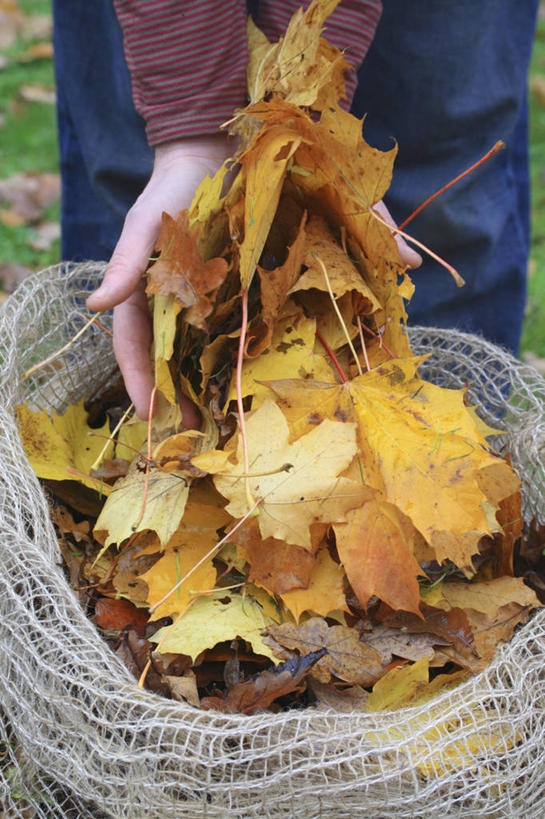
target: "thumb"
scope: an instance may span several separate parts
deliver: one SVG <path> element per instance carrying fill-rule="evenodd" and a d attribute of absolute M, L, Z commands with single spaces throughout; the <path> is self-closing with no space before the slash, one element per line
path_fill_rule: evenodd
<path fill-rule="evenodd" d="M 111 258 L 104 278 L 99 288 L 88 297 L 86 302 L 88 309 L 95 311 L 107 310 L 126 300 L 136 289 L 148 265 L 160 227 L 160 221 L 152 217 L 147 208 L 144 214 L 139 206 L 135 205 L 127 215 L 122 232 Z"/>

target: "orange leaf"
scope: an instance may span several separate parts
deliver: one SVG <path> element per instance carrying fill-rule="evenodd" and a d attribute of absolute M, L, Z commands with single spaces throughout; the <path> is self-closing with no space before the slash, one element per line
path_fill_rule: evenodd
<path fill-rule="evenodd" d="M 212 302 L 205 296 L 224 282 L 228 267 L 225 259 L 215 258 L 203 263 L 197 244 L 196 238 L 189 229 L 187 211 L 181 211 L 175 220 L 167 213 L 162 214 L 162 226 L 156 245 L 161 252 L 160 259 L 149 269 L 147 293 L 173 296 L 177 302 L 187 308 L 184 319 L 189 323 L 201 329 L 205 327 L 205 320 L 212 310 Z"/>
<path fill-rule="evenodd" d="M 131 626 L 142 626 L 146 624 L 149 616 L 146 609 L 138 608 L 127 600 L 102 597 L 96 603 L 94 620 L 97 626 L 105 630 L 120 631 Z"/>
<path fill-rule="evenodd" d="M 334 525 L 339 555 L 353 589 L 364 609 L 370 597 L 375 595 L 385 602 L 392 608 L 413 612 L 420 615 L 420 596 L 417 576 L 422 572 L 413 554 L 405 532 L 402 527 L 397 509 L 390 504 L 377 500 L 371 500 L 359 508 L 346 513 L 346 523 Z"/>
<path fill-rule="evenodd" d="M 349 611 L 344 592 L 343 585 L 344 573 L 341 567 L 331 558 L 327 549 L 322 549 L 317 556 L 307 588 L 295 589 L 280 595 L 284 603 L 298 621 L 303 611 L 311 611 L 319 615 L 325 616 L 334 611 Z"/>

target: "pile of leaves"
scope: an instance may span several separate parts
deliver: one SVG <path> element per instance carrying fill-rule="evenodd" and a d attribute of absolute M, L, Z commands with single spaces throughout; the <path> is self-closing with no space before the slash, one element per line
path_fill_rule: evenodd
<path fill-rule="evenodd" d="M 190 209 L 173 218 L 164 213 L 157 258 L 147 273 L 147 292 L 153 296 L 155 390 L 153 423 L 127 420 L 127 400 L 120 386 L 57 417 L 17 410 L 22 439 L 34 469 L 49 487 L 53 518 L 72 585 L 107 640 L 145 686 L 201 707 L 245 713 L 320 700 L 341 708 L 384 709 L 415 701 L 486 667 L 498 647 L 540 602 L 534 591 L 513 570 L 513 555 L 522 537 L 519 480 L 508 463 L 493 452 L 488 439 L 495 434 L 466 402 L 466 391 L 441 389 L 419 376 L 422 358 L 412 354 L 405 328 L 405 303 L 413 290 L 391 229 L 374 210 L 389 186 L 396 149 L 383 153 L 368 146 L 361 136 L 362 123 L 338 107 L 346 64 L 343 55 L 319 36 L 324 20 L 336 3 L 317 0 L 294 16 L 284 38 L 273 46 L 250 22 L 249 105 L 230 123 L 241 144 L 235 159 L 201 184 Z M 185 429 L 180 408 L 190 399 L 203 419 L 199 430 Z M 542 572 L 536 539 L 526 553 L 530 572 Z"/>

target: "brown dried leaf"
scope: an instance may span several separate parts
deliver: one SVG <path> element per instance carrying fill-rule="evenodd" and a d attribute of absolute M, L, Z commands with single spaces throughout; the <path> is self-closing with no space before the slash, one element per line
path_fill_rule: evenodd
<path fill-rule="evenodd" d="M 250 714 L 266 710 L 273 701 L 300 688 L 302 679 L 308 672 L 308 667 L 304 667 L 294 674 L 289 670 L 272 671 L 266 670 L 259 673 L 254 679 L 239 683 L 233 686 L 224 699 L 217 697 L 204 697 L 201 702 L 201 707 L 206 710 L 214 709 L 227 713 L 239 713 Z"/>
<path fill-rule="evenodd" d="M 370 645 L 380 656 L 382 664 L 386 666 L 391 663 L 394 656 L 415 662 L 422 659 L 427 659 L 431 661 L 434 656 L 436 646 L 451 646 L 450 642 L 436 635 L 424 632 L 417 634 L 402 631 L 396 628 L 391 628 L 383 624 L 373 625 L 372 630 L 361 630 L 360 639 Z"/>
<path fill-rule="evenodd" d="M 327 649 L 327 654 L 312 668 L 311 675 L 324 683 L 330 682 L 332 676 L 350 683 L 370 686 L 383 675 L 384 669 L 377 652 L 368 645 L 361 642 L 356 631 L 340 625 L 329 626 L 324 619 L 315 616 L 299 626 L 290 623 L 268 626 L 264 640 L 281 656 L 285 656 L 285 649 L 291 652 L 296 651 L 302 656 L 323 648 Z"/>
<path fill-rule="evenodd" d="M 196 707 L 200 707 L 200 698 L 198 692 L 196 675 L 192 670 L 188 669 L 183 675 L 179 676 L 165 675 L 163 679 L 169 687 L 172 699 L 182 702 L 186 702 Z"/>
<path fill-rule="evenodd" d="M 6 179 L 0 181 L 0 203 L 10 204 L 12 211 L 26 224 L 34 224 L 40 221 L 46 208 L 57 201 L 60 196 L 60 178 L 58 174 L 30 172 L 17 173 Z"/>
<path fill-rule="evenodd" d="M 319 704 L 332 708 L 337 711 L 348 713 L 364 710 L 369 694 L 360 686 L 347 687 L 341 688 L 331 684 L 325 684 L 321 683 L 316 679 L 311 677 L 309 680 L 309 686 L 316 698 Z"/>
<path fill-rule="evenodd" d="M 138 608 L 128 600 L 102 597 L 97 602 L 95 608 L 94 621 L 96 625 L 105 630 L 112 631 L 121 631 L 131 626 L 136 627 L 145 626 L 148 620 L 148 613 L 146 609 Z"/>
<path fill-rule="evenodd" d="M 175 220 L 168 213 L 163 213 L 161 231 L 155 245 L 161 253 L 160 257 L 148 271 L 147 293 L 172 296 L 187 309 L 184 316 L 186 322 L 200 329 L 205 329 L 205 320 L 212 311 L 212 302 L 207 295 L 220 286 L 223 282 L 227 273 L 227 264 L 224 259 L 214 258 L 204 263 L 199 251 L 196 237 L 189 227 L 187 211 L 181 211 Z"/>
<path fill-rule="evenodd" d="M 306 589 L 309 583 L 314 564 L 314 555 L 306 549 L 286 543 L 271 537 L 262 539 L 259 533 L 259 526 L 256 519 L 250 519 L 232 535 L 232 539 L 242 551 L 245 558 L 251 566 L 248 580 L 264 587 L 273 594 L 282 594 L 294 589 Z"/>
<path fill-rule="evenodd" d="M 56 92 L 54 87 L 48 86 L 41 84 L 25 84 L 19 87 L 19 96 L 24 102 L 33 103 L 44 103 L 50 105 L 54 105 L 56 102 Z"/>

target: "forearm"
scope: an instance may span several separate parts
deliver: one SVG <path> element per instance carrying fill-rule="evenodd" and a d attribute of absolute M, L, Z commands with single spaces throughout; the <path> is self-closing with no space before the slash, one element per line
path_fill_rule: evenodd
<path fill-rule="evenodd" d="M 131 74 L 135 107 L 145 120 L 148 141 L 154 145 L 177 139 L 215 133 L 220 125 L 231 117 L 234 109 L 246 103 L 245 73 L 247 60 L 246 20 L 247 14 L 245 0 L 227 0 L 223 2 L 202 2 L 190 0 L 113 0 L 123 30 L 125 54 Z"/>

